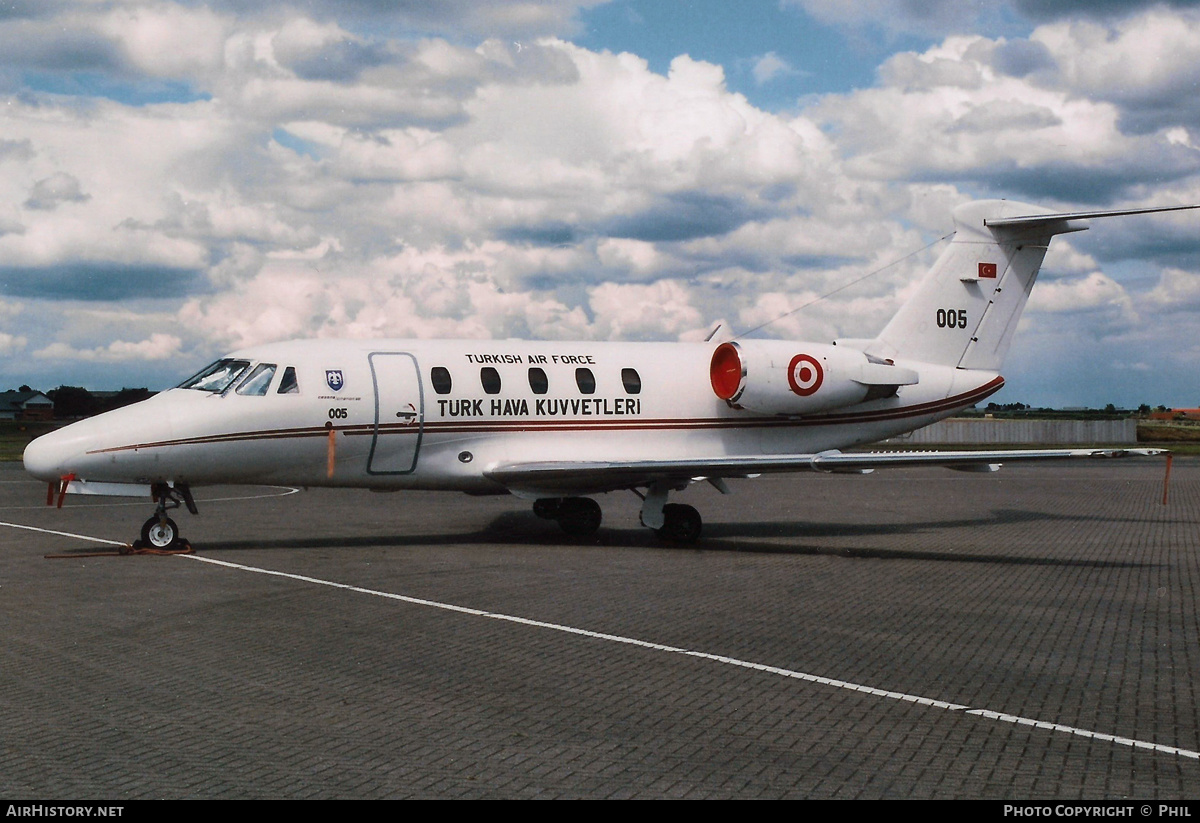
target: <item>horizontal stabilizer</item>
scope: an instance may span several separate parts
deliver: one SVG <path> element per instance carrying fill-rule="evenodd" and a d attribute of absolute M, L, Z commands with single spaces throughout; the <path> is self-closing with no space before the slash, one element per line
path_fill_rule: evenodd
<path fill-rule="evenodd" d="M 984 219 L 984 225 L 990 228 L 1032 226 L 1063 221 L 1157 213 L 1195 209 L 1200 208 L 1200 204 L 1193 205 L 1114 210 L 1108 210 L 1081 212 L 1038 214 L 1010 217 Z"/>

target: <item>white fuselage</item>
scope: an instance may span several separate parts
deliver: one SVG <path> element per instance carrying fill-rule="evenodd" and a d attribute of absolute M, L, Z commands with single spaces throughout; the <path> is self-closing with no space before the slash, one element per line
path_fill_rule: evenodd
<path fill-rule="evenodd" d="M 143 402 L 70 425 L 35 441 L 25 453 L 25 465 L 33 475 L 51 482 L 69 474 L 86 481 L 135 484 L 276 483 L 398 489 L 447 489 L 477 492 L 505 491 L 485 475 L 490 466 L 543 461 L 608 461 L 812 453 L 872 442 L 927 425 L 996 392 L 1004 384 L 996 372 L 896 361 L 919 374 L 919 383 L 900 386 L 894 396 L 802 416 L 769 415 L 735 407 L 715 395 L 708 372 L 716 343 L 635 343 L 383 340 L 307 340 L 256 346 L 227 356 L 248 363 L 240 377 L 221 393 L 190 388 L 171 389 Z M 275 365 L 272 380 L 255 394 L 239 393 L 239 382 L 259 364 Z M 295 391 L 281 393 L 288 368 L 295 372 Z"/>

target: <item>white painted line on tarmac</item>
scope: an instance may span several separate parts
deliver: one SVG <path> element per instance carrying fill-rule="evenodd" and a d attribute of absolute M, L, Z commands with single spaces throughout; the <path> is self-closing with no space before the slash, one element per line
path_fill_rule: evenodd
<path fill-rule="evenodd" d="M 67 532 L 52 530 L 19 524 L 4 522 L 0 522 L 0 526 L 26 530 L 42 533 L 79 539 L 84 541 L 117 546 L 128 546 L 128 542 L 115 541 Z"/>
<path fill-rule="evenodd" d="M 696 658 L 888 699 L 897 700 L 950 711 L 962 711 L 967 714 L 1021 726 L 1027 726 L 1200 761 L 1200 752 L 1071 726 L 1028 718 L 869 686 L 730 657 L 558 624 L 360 587 L 301 575 L 256 567 L 195 555 L 175 555 L 180 557 L 238 570 L 284 578 L 462 614 L 535 627 L 668 653 Z M 0 521 L 0 527 L 21 529 L 108 545 L 123 546 L 127 543 L 78 534 Z"/>
<path fill-rule="evenodd" d="M 740 659 L 568 626 L 371 589 L 290 573 L 250 566 L 197 555 L 178 555 L 184 558 L 240 570 L 315 584 L 468 615 L 545 629 L 662 652 L 687 656 L 893 700 L 897 700 L 950 711 L 957 711 L 1001 722 L 1083 737 L 1131 747 L 1200 760 L 1200 752 L 1053 723 L 1018 716 L 849 682 Z"/>
<path fill-rule="evenodd" d="M 1200 752 L 1093 731 L 1070 726 L 1042 721 L 981 709 L 970 709 L 966 713 L 1015 724 L 1022 725 L 1104 741 L 1141 749 L 1145 749 L 1200 760 Z"/>
<path fill-rule="evenodd" d="M 77 539 L 106 545 L 121 546 L 130 546 L 129 541 L 114 541 L 91 536 L 47 529 L 21 524 L 0 521 L 0 527 L 6 527 Z M 208 499 L 199 501 L 205 503 L 252 500 L 267 498 L 288 496 L 302 491 L 300 487 L 277 486 L 269 486 L 276 491 L 264 494 L 247 495 Z M 44 509 L 46 506 L 29 506 L 0 508 L 0 510 L 21 509 Z M 129 506 L 133 505 L 144 506 L 145 501 L 134 503 L 115 503 L 106 505 L 113 506 Z M 85 508 L 91 506 L 103 506 L 107 504 L 81 504 L 71 508 Z"/>
<path fill-rule="evenodd" d="M 222 502 L 245 501 L 288 496 L 299 493 L 304 489 L 299 487 L 281 486 L 265 486 L 276 491 L 251 495 L 240 495 L 212 498 L 196 498 L 197 504 L 208 504 Z M 73 509 L 88 508 L 145 507 L 149 500 L 149 494 L 144 498 L 138 498 L 128 502 L 114 502 L 118 499 L 128 499 L 109 496 L 105 502 L 85 503 L 73 502 L 82 496 L 104 499 L 105 495 L 75 495 L 71 496 L 72 503 L 68 508 Z M 0 511 L 45 510 L 53 507 L 44 504 L 0 507 Z"/>

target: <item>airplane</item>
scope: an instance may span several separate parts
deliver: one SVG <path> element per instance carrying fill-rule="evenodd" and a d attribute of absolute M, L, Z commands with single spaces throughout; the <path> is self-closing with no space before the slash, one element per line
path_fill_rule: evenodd
<path fill-rule="evenodd" d="M 819 343 L 766 339 L 652 343 L 485 340 L 301 340 L 254 346 L 229 353 L 177 385 L 147 400 L 63 427 L 34 440 L 23 453 L 26 471 L 49 484 L 47 503 L 68 493 L 148 496 L 157 504 L 134 546 L 173 551 L 185 543 L 168 513 L 182 506 L 197 514 L 192 488 L 209 484 L 276 484 L 307 487 L 356 487 L 379 491 L 415 489 L 515 495 L 532 500 L 534 514 L 557 522 L 569 536 L 587 536 L 598 530 L 603 515 L 594 495 L 628 489 L 642 497 L 640 521 L 669 543 L 689 545 L 700 537 L 703 520 L 694 506 L 668 502 L 668 496 L 702 480 L 729 494 L 728 480 L 778 472 L 869 472 L 877 468 L 934 465 L 969 471 L 995 471 L 1001 463 L 1082 457 L 1162 454 L 1156 449 L 1044 449 L 934 452 L 842 452 L 926 426 L 986 399 L 1005 385 L 999 371 L 1052 237 L 1089 228 L 1088 219 L 1199 208 L 1190 206 L 1062 213 L 1010 200 L 967 202 L 954 210 L 955 236 L 911 296 L 876 337 Z"/>

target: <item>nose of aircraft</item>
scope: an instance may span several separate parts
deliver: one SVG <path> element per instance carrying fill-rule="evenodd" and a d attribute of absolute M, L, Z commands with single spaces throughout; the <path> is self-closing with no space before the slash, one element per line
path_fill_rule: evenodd
<path fill-rule="evenodd" d="M 36 478 L 49 481 L 56 480 L 71 470 L 69 466 L 77 452 L 75 438 L 69 435 L 69 427 L 39 436 L 27 446 L 22 457 L 26 471 Z"/>
<path fill-rule="evenodd" d="M 158 401 L 156 398 L 79 421 L 42 436 L 31 442 L 24 451 L 23 460 L 26 471 L 41 480 L 54 481 L 69 473 L 90 480 L 122 481 L 138 460 L 136 448 L 128 450 L 132 444 L 169 438 L 171 428 L 172 415 L 170 401 Z"/>

